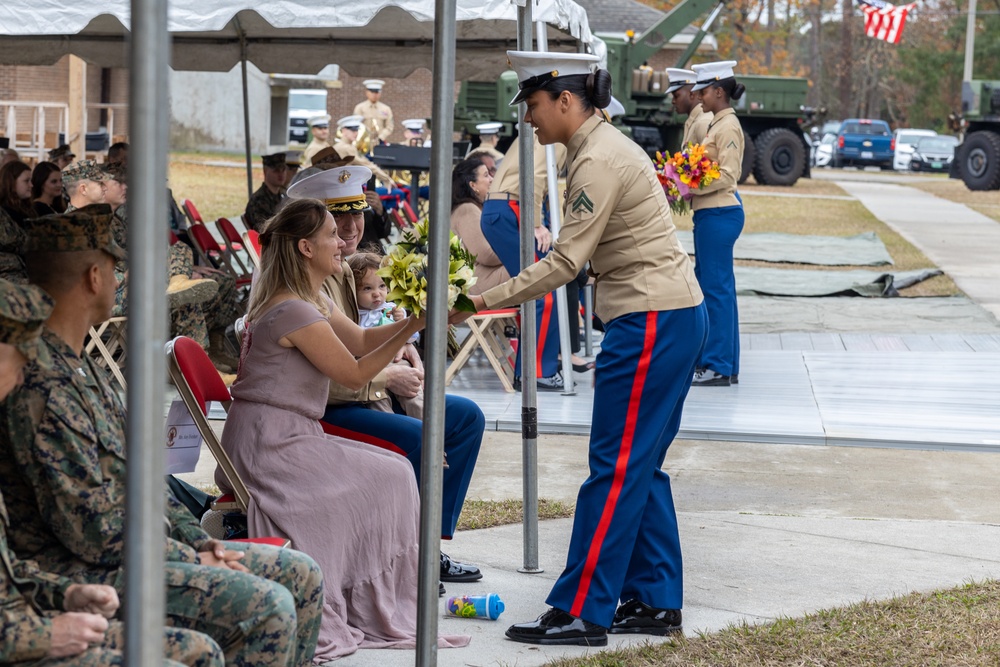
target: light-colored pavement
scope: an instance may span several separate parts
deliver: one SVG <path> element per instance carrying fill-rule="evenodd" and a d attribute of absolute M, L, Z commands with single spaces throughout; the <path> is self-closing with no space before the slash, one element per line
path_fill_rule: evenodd
<path fill-rule="evenodd" d="M 935 589 L 1000 575 L 1000 529 L 995 525 L 1000 492 L 994 481 L 1000 459 L 976 454 L 687 441 L 675 442 L 664 466 L 672 476 L 685 560 L 685 626 L 688 634 L 721 629 L 734 622 L 756 623 L 864 600 Z M 508 608 L 498 621 L 454 619 L 445 615 L 442 601 L 440 631 L 473 635 L 469 648 L 440 650 L 437 662 L 446 667 L 473 665 L 541 665 L 557 657 L 587 654 L 587 648 L 529 646 L 508 641 L 502 634 L 510 623 L 528 620 L 545 610 L 545 596 L 564 565 L 571 520 L 542 521 L 539 534 L 541 575 L 518 574 L 522 559 L 522 529 L 520 525 L 462 533 L 444 547 L 455 557 L 479 564 L 486 575 L 481 583 L 448 586 L 448 594 L 500 593 Z M 571 501 L 587 473 L 585 438 L 541 435 L 539 441 L 539 484 L 541 496 Z M 485 442 L 469 496 L 495 499 L 521 497 L 520 440 L 516 434 L 489 433 Z M 360 652 L 335 663 L 347 667 L 376 664 L 392 667 L 413 664 L 413 650 Z M 640 642 L 650 638 L 611 639 L 610 646 Z"/>
<path fill-rule="evenodd" d="M 993 220 L 967 207 L 910 187 L 894 183 L 847 180 L 837 180 L 838 185 L 855 197 L 879 219 L 901 234 L 955 281 L 959 288 L 980 305 L 1000 318 L 1000 264 L 997 260 L 997 251 L 1000 247 L 1000 226 Z"/>

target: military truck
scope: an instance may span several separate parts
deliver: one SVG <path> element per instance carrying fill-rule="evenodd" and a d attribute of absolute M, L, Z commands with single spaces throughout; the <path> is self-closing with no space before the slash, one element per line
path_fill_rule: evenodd
<path fill-rule="evenodd" d="M 604 38 L 608 48 L 608 69 L 612 75 L 614 96 L 625 106 L 626 114 L 620 121 L 623 130 L 652 156 L 657 151 L 679 149 L 686 116 L 673 113 L 670 96 L 664 93 L 668 81 L 664 71 L 655 72 L 642 65 L 672 38 L 714 6 L 718 6 L 679 59 L 676 66 L 684 67 L 693 55 L 721 7 L 717 0 L 683 0 L 643 34 L 622 39 Z M 746 146 L 740 183 L 753 173 L 757 183 L 792 186 L 800 177 L 810 176 L 809 155 L 810 146 L 802 130 L 811 115 L 805 104 L 809 81 L 802 78 L 739 75 L 748 92 L 734 106 L 744 130 Z M 491 120 L 504 121 L 510 129 L 516 122 L 516 110 L 506 106 L 517 92 L 517 76 L 509 70 L 494 82 L 463 82 L 456 108 L 456 130 L 472 130 L 476 123 Z"/>
<path fill-rule="evenodd" d="M 1000 190 L 1000 81 L 971 80 L 963 82 L 962 95 L 962 119 L 965 133 L 963 142 L 956 148 L 956 158 L 952 163 L 951 177 L 961 178 L 969 190 Z"/>

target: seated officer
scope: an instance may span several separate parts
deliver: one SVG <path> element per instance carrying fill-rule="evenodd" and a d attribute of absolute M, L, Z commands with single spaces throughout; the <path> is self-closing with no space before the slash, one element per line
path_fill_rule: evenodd
<path fill-rule="evenodd" d="M 79 212 L 33 219 L 27 224 L 26 265 L 30 280 L 47 291 L 56 303 L 41 332 L 38 360 L 24 370 L 24 386 L 0 407 L 0 481 L 11 518 L 9 540 L 19 556 L 36 560 L 44 569 L 81 582 L 122 586 L 126 472 L 125 411 L 105 374 L 81 349 L 89 327 L 108 318 L 115 296 L 114 262 L 125 257 L 111 235 L 110 212 Z M 223 647 L 228 662 L 250 665 L 309 665 L 315 648 L 321 617 L 321 574 L 312 559 L 296 551 L 256 545 L 232 545 L 213 540 L 171 494 L 166 495 L 166 606 L 170 625 L 206 632 Z"/>
<path fill-rule="evenodd" d="M 365 387 L 355 393 L 331 381 L 329 406 L 322 420 L 341 429 L 337 435 L 383 447 L 404 455 L 411 462 L 419 484 L 422 446 L 422 425 L 420 420 L 402 414 L 381 412 L 371 409 L 373 403 L 385 398 L 387 389 L 398 395 L 413 397 L 422 388 L 423 364 L 413 345 L 406 344 L 403 355 L 413 367 L 391 364 Z M 442 506 L 442 539 L 452 539 L 477 460 L 486 420 L 477 404 L 463 397 L 448 395 L 446 399 L 444 447 L 449 467 L 444 470 Z M 299 182 L 289 189 L 289 198 L 315 198 L 325 201 L 336 222 L 338 235 L 346 243 L 343 249 L 344 271 L 325 280 L 324 290 L 342 311 L 355 321 L 360 323 L 353 273 L 346 259 L 357 250 L 364 231 L 364 212 L 337 201 L 360 193 L 361 184 L 356 178 L 340 183 L 338 170 L 330 170 Z M 440 576 L 441 581 L 465 582 L 478 580 L 483 576 L 478 568 L 452 560 L 442 552 Z"/>
<path fill-rule="evenodd" d="M 19 663 L 47 660 L 44 664 L 71 667 L 124 666 L 123 654 L 115 648 L 121 646 L 122 627 L 120 622 L 109 621 L 119 609 L 119 598 L 114 588 L 104 585 L 78 584 L 64 577 L 41 571 L 35 562 L 20 560 L 7 544 L 7 528 L 9 520 L 5 506 L 0 496 L 0 610 L 0 638 L 0 664 Z M 42 325 L 52 311 L 52 301 L 41 289 L 31 286 L 18 286 L 0 279 L 0 402 L 16 388 L 24 365 L 36 356 L 38 340 Z M 168 629 L 165 634 L 165 665 L 172 667 L 183 665 L 206 667 L 222 667 L 224 660 L 222 651 L 214 641 L 201 633 L 180 629 Z"/>
<path fill-rule="evenodd" d="M 285 195 L 286 171 L 286 153 L 281 153 L 262 156 L 263 174 L 263 182 L 259 189 L 253 193 L 247 204 L 244 215 L 244 220 L 247 228 L 262 232 L 265 224 L 276 212 L 282 199 Z"/>

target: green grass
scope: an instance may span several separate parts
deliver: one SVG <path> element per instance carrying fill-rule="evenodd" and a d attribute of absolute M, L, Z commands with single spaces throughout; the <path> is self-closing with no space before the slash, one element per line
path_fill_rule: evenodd
<path fill-rule="evenodd" d="M 913 187 L 954 202 L 965 205 L 1000 223 L 1000 190 L 988 191 L 969 191 L 962 181 L 955 179 L 943 179 L 931 181 L 922 181 L 914 183 Z"/>
<path fill-rule="evenodd" d="M 883 601 L 867 601 L 844 607 L 821 611 L 798 618 L 783 618 L 764 625 L 735 625 L 719 632 L 688 638 L 680 637 L 660 643 L 647 643 L 626 649 L 603 651 L 582 658 L 562 659 L 547 663 L 553 667 L 813 667 L 995 667 L 1000 661 L 1000 581 L 989 580 L 931 593 L 916 593 Z"/>
<path fill-rule="evenodd" d="M 517 499 L 499 501 L 485 500 L 466 500 L 457 525 L 458 531 L 481 529 L 504 525 L 521 523 L 523 518 L 522 500 Z M 539 502 L 539 520 L 572 517 L 574 513 L 573 505 L 554 500 L 541 498 Z"/>

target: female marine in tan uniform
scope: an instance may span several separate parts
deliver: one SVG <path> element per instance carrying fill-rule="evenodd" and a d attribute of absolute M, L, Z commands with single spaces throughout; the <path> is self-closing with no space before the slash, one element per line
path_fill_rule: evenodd
<path fill-rule="evenodd" d="M 591 474 L 580 489 L 566 568 L 546 600 L 553 607 L 533 622 L 510 626 L 507 637 L 529 643 L 605 646 L 608 632 L 663 634 L 680 630 L 682 598 L 681 553 L 669 478 L 661 468 L 667 450 L 679 428 L 683 405 L 706 334 L 707 316 L 690 262 L 677 240 L 669 206 L 651 162 L 643 150 L 593 111 L 609 106 L 611 81 L 608 71 L 591 71 L 597 59 L 589 55 L 507 52 L 518 77 L 520 91 L 511 103 L 527 102 L 526 117 L 543 145 L 559 143 L 567 145 L 567 192 L 563 226 L 550 254 L 504 283 L 474 298 L 477 308 L 505 308 L 543 295 L 570 281 L 589 260 L 596 283 L 596 314 L 605 322 L 606 334 L 596 363 L 595 392 L 589 455 Z"/>
<path fill-rule="evenodd" d="M 714 115 L 703 142 L 707 155 L 719 163 L 721 176 L 709 185 L 693 191 L 695 272 L 704 295 L 710 321 L 709 336 L 692 383 L 697 386 L 729 386 L 738 382 L 739 364 L 739 330 L 733 254 L 734 246 L 744 226 L 744 211 L 737 190 L 737 183 L 741 173 L 744 148 L 744 135 L 739 121 L 730 105 L 730 99 L 739 99 L 745 91 L 744 86 L 736 81 L 733 70 L 735 60 L 693 66 L 698 80 L 692 91 L 701 91 L 703 110 Z"/>

